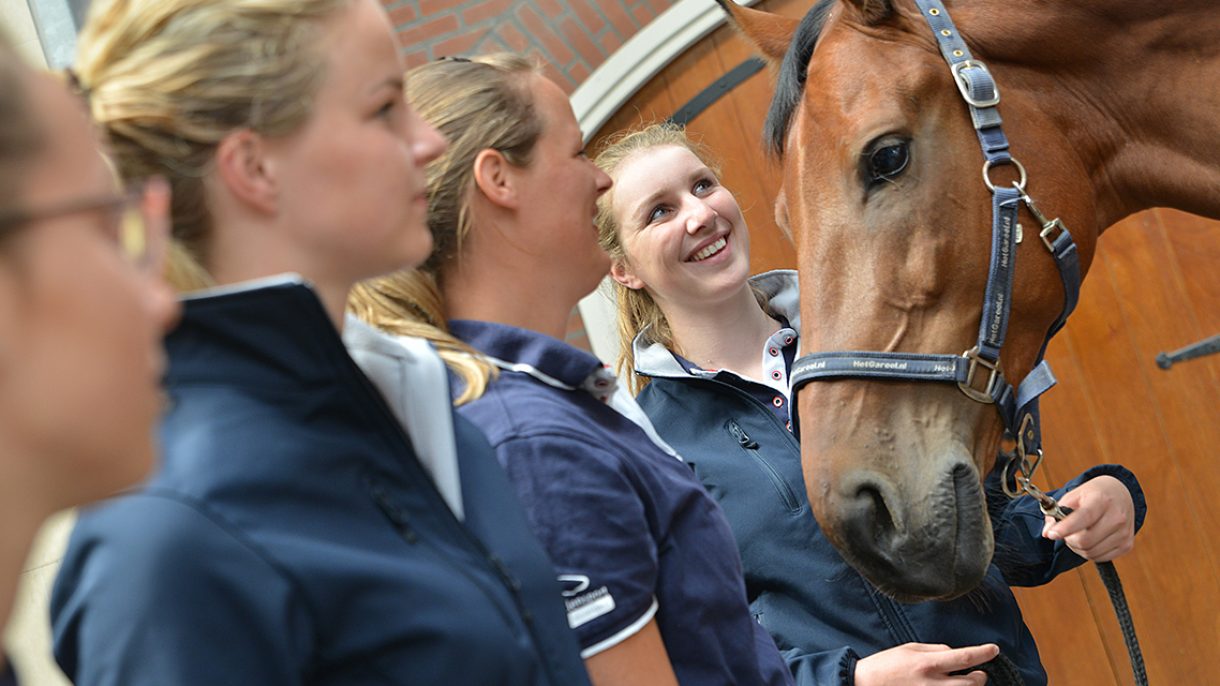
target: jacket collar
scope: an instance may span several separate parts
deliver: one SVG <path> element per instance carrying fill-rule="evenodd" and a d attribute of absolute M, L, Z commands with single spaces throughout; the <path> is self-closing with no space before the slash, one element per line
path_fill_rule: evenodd
<path fill-rule="evenodd" d="M 750 283 L 759 288 L 767 297 L 768 307 L 771 312 L 786 318 L 793 329 L 800 331 L 799 287 L 797 271 L 784 269 L 764 272 L 750 278 Z M 645 329 L 638 334 L 633 342 L 633 348 L 636 373 L 649 377 L 682 378 L 691 376 L 667 348 L 649 337 L 650 329 Z"/>
<path fill-rule="evenodd" d="M 182 319 L 166 340 L 170 361 L 166 383 L 202 383 L 215 382 L 257 388 L 292 388 L 324 384 L 343 374 L 350 373 L 350 362 L 337 331 L 312 287 L 298 275 L 286 274 L 193 293 L 183 299 Z"/>
<path fill-rule="evenodd" d="M 610 407 L 641 428 L 652 443 L 665 453 L 681 461 L 681 457 L 660 436 L 645 413 L 628 390 L 618 384 L 613 372 L 596 357 L 559 340 L 544 334 L 501 324 L 469 320 L 449 321 L 451 333 L 475 348 L 501 369 L 526 374 L 547 386 L 570 391 L 581 390 Z"/>
<path fill-rule="evenodd" d="M 536 332 L 503 324 L 470 320 L 454 320 L 449 322 L 450 330 L 454 335 L 491 359 L 497 366 L 510 371 L 523 372 L 549 385 L 572 389 L 582 387 L 605 367 L 599 359 L 588 353 L 550 336 Z"/>
<path fill-rule="evenodd" d="M 393 335 L 381 331 L 349 314 L 346 321 L 342 338 L 352 358 L 381 394 L 394 416 L 405 429 L 420 462 L 428 471 L 442 497 L 458 519 L 465 519 L 460 470 L 458 462 L 446 367 L 430 343 L 422 338 Z"/>

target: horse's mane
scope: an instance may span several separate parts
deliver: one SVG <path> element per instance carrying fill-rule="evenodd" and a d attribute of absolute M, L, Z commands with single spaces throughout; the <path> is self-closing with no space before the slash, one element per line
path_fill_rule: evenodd
<path fill-rule="evenodd" d="M 830 9 L 835 0 L 820 0 L 803 16 L 780 66 L 774 96 L 765 122 L 764 137 L 772 154 L 782 158 L 784 151 L 784 144 L 794 111 L 802 99 L 808 65 Z"/>

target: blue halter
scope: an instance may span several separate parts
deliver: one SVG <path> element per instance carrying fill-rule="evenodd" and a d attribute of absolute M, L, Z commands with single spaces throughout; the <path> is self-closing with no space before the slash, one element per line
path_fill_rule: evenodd
<path fill-rule="evenodd" d="M 962 355 L 867 351 L 820 352 L 804 355 L 795 361 L 791 377 L 793 424 L 797 427 L 795 395 L 808 382 L 848 378 L 868 378 L 956 383 L 966 396 L 978 402 L 995 404 L 1004 422 L 1008 437 L 1016 442 L 1017 489 L 1010 488 L 1007 476 L 1003 479 L 1006 492 L 1014 497 L 1033 488 L 1029 481 L 1041 460 L 1042 448 L 1038 399 L 1057 382 L 1043 356 L 1052 337 L 1060 330 L 1077 304 L 1081 279 L 1078 252 L 1070 233 L 1059 219 L 1046 220 L 1025 190 L 1027 178 L 1025 168 L 1011 154 L 998 111 L 1000 93 L 986 64 L 973 58 L 940 0 L 914 0 L 931 28 L 969 112 L 984 156 L 983 181 L 992 194 L 993 217 L 991 255 L 977 342 Z M 1022 241 L 1016 215 L 1022 202 L 1042 226 L 1039 236 L 1057 265 L 1065 294 L 1064 308 L 1047 333 L 1032 370 L 1016 388 L 1003 375 L 1000 356 L 1008 324 L 1017 244 Z M 1020 177 L 1010 188 L 994 186 L 990 175 L 992 168 L 1003 165 L 1015 166 Z"/>

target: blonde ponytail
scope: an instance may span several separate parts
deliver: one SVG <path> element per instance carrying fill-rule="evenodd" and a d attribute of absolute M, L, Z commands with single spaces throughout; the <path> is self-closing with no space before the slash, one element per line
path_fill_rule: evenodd
<path fill-rule="evenodd" d="M 458 405 L 480 398 L 498 369 L 447 330 L 444 301 L 438 281 L 439 274 L 458 259 L 463 242 L 473 227 L 470 194 L 474 192 L 473 165 L 478 152 L 490 148 L 499 151 L 513 166 L 527 166 L 543 126 L 532 104 L 528 79 L 540 73 L 535 63 L 513 54 L 494 54 L 475 58 L 443 60 L 418 67 L 407 73 L 407 97 L 413 108 L 450 141 L 446 152 L 426 169 L 428 192 L 428 224 L 434 238 L 434 250 L 421 268 L 399 272 L 360 284 L 350 293 L 348 309 L 358 317 L 389 333 L 424 338 L 432 342 L 451 370 L 462 380 L 464 387 L 456 401 Z"/>

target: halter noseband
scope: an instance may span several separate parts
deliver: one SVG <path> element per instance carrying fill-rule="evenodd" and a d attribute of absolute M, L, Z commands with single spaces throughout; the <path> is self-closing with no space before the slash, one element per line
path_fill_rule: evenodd
<path fill-rule="evenodd" d="M 983 181 L 992 194 L 993 221 L 990 261 L 977 343 L 962 355 L 867 351 L 817 352 L 796 359 L 790 379 L 794 428 L 798 427 L 795 394 L 808 382 L 847 378 L 910 380 L 956 383 L 966 396 L 981 403 L 995 403 L 1005 425 L 1007 436 L 1015 441 L 1016 489 L 1010 488 L 1007 473 L 1003 481 L 1005 492 L 1013 498 L 1025 492 L 1038 497 L 1041 493 L 1029 482 L 1042 458 L 1038 398 L 1057 382 L 1044 358 L 1048 342 L 1060 330 L 1077 304 L 1081 279 L 1077 248 L 1069 232 L 1059 219 L 1046 220 L 1026 191 L 1026 169 L 1011 155 L 997 108 L 1001 96 L 987 65 L 973 58 L 940 0 L 914 0 L 931 28 L 969 112 L 984 156 Z M 1022 240 L 1016 215 L 1022 202 L 1041 225 L 1040 238 L 1054 259 L 1066 294 L 1063 309 L 1047 333 L 1032 370 L 1016 388 L 1003 377 L 1000 356 L 1010 315 L 1016 245 Z M 989 176 L 992 168 L 1002 165 L 1015 165 L 1020 177 L 1011 187 L 996 187 Z"/>

